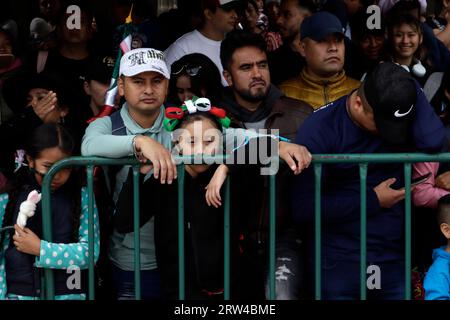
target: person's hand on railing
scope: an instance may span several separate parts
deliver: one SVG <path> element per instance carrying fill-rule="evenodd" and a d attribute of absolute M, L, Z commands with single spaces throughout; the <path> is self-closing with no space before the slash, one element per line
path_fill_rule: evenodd
<path fill-rule="evenodd" d="M 279 157 L 285 161 L 294 173 L 296 175 L 300 174 L 304 169 L 308 168 L 312 160 L 312 156 L 308 150 L 303 146 L 291 143 L 285 142 L 279 142 Z"/>
<path fill-rule="evenodd" d="M 220 191 L 222 186 L 225 181 L 229 171 L 229 169 L 226 165 L 222 164 L 216 170 L 208 185 L 204 188 L 207 190 L 205 195 L 208 206 L 212 205 L 216 208 L 221 207 L 221 200 Z"/>
<path fill-rule="evenodd" d="M 165 184 L 166 180 L 170 185 L 177 176 L 177 169 L 176 164 L 169 150 L 168 150 L 161 144 L 155 140 L 143 135 L 140 135 L 135 137 L 135 146 L 136 152 L 140 155 L 139 160 L 142 162 L 150 161 L 153 169 L 153 174 L 156 179 L 160 179 L 161 183 Z"/>
<path fill-rule="evenodd" d="M 436 187 L 450 191 L 450 171 L 448 171 L 441 174 L 436 178 L 435 185 Z"/>
<path fill-rule="evenodd" d="M 404 188 L 397 190 L 390 187 L 396 182 L 396 178 L 391 178 L 382 182 L 377 186 L 373 189 L 377 196 L 380 204 L 380 207 L 385 208 L 390 208 L 397 203 L 405 198 L 405 190 Z"/>

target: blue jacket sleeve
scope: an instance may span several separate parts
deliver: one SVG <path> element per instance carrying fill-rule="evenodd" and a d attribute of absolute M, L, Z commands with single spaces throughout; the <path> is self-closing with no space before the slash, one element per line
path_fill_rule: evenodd
<path fill-rule="evenodd" d="M 322 168 L 321 187 L 321 215 L 323 223 L 327 224 L 344 223 L 351 221 L 357 221 L 360 217 L 360 193 L 359 189 L 345 188 L 327 190 L 327 182 L 329 182 L 329 168 L 325 164 Z M 315 208 L 315 177 L 313 165 L 311 166 L 294 179 L 293 188 L 293 216 L 296 222 L 302 224 L 308 224 L 314 222 Z M 308 119 L 299 130 L 296 139 L 296 143 L 303 145 L 313 154 L 327 154 L 334 153 L 333 141 L 332 137 L 336 135 L 331 132 L 324 132 L 323 127 L 319 130 L 313 127 Z M 378 199 L 373 189 L 367 188 L 367 215 L 372 215 L 381 211 Z"/>
<path fill-rule="evenodd" d="M 445 129 L 441 121 L 427 100 L 425 95 L 420 85 L 416 82 L 417 93 L 416 112 L 413 127 L 413 137 L 417 150 L 423 152 L 430 152 L 430 153 L 442 151 L 445 139 Z"/>

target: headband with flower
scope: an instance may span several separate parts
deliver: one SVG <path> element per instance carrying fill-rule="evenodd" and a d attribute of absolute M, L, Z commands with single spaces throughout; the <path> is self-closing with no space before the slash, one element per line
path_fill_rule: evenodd
<path fill-rule="evenodd" d="M 220 124 L 225 128 L 229 128 L 231 121 L 226 115 L 226 111 L 225 110 L 211 105 L 210 99 L 204 98 L 198 98 L 194 96 L 192 100 L 185 101 L 181 107 L 167 107 L 165 113 L 165 118 L 163 124 L 166 130 L 170 132 L 173 131 L 184 117 L 189 114 L 193 114 L 197 112 L 207 112 L 215 116 Z"/>

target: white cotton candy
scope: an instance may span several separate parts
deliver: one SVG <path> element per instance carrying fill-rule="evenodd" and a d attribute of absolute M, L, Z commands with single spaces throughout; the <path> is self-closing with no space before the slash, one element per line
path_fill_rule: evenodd
<path fill-rule="evenodd" d="M 27 200 L 21 203 L 19 212 L 16 224 L 23 229 L 26 225 L 27 221 L 27 219 L 33 216 L 34 216 L 36 208 L 37 202 L 38 204 L 41 199 L 41 194 L 39 194 L 36 190 L 32 190 L 34 191 L 31 191 L 27 198 Z"/>

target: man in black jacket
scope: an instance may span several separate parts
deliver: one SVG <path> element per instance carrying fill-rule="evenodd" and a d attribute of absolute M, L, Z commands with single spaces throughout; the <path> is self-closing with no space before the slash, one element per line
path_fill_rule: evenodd
<path fill-rule="evenodd" d="M 239 30 L 228 33 L 221 45 L 221 60 L 224 70 L 224 77 L 230 86 L 226 88 L 220 106 L 226 109 L 234 127 L 258 130 L 266 129 L 271 130 L 277 130 L 281 140 L 294 138 L 297 130 L 303 122 L 312 112 L 312 108 L 305 102 L 284 97 L 281 91 L 271 84 L 270 75 L 267 59 L 266 44 L 260 36 Z M 276 299 L 294 299 L 299 298 L 298 290 L 301 286 L 298 238 L 298 231 L 290 228 L 291 222 L 286 205 L 290 203 L 286 197 L 292 176 L 287 166 L 281 164 L 277 179 L 277 262 L 277 274 L 281 275 L 277 284 Z M 252 286 L 256 292 L 264 282 L 265 272 L 264 268 L 266 248 L 268 207 L 268 178 L 261 176 L 254 179 L 248 179 L 246 190 L 251 190 L 251 194 L 258 195 L 259 202 L 250 200 L 239 204 L 238 212 L 246 212 L 245 221 L 240 221 L 245 241 L 243 245 L 244 251 L 244 256 L 248 262 L 249 274 L 246 280 L 254 277 Z M 263 203 L 255 207 L 254 203 Z"/>

